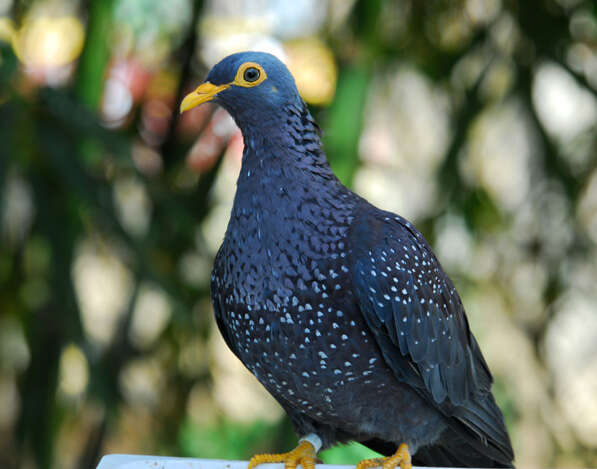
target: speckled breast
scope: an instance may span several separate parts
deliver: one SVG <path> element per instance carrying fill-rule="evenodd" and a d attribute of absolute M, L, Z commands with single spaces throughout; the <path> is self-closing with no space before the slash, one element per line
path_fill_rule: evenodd
<path fill-rule="evenodd" d="M 338 222 L 317 224 L 285 222 L 283 230 L 273 233 L 266 224 L 252 223 L 247 219 L 242 230 L 229 227 L 226 239 L 215 261 L 212 288 L 214 299 L 220 303 L 220 319 L 234 351 L 247 367 L 282 404 L 298 407 L 314 417 L 330 417 L 346 413 L 356 414 L 347 396 L 356 396 L 354 390 L 374 398 L 375 393 L 382 391 L 388 380 L 380 379 L 388 372 L 359 311 L 353 293 L 346 242 L 347 224 Z M 243 213 L 239 210 L 234 221 L 242 223 Z"/>

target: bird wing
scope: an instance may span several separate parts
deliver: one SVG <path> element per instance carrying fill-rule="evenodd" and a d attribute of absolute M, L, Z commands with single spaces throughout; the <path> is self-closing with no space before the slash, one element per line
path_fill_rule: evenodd
<path fill-rule="evenodd" d="M 436 404 L 441 404 L 446 400 L 458 406 L 480 391 L 488 392 L 492 379 L 488 368 L 470 331 L 461 301 L 453 285 L 422 236 L 405 220 L 392 214 L 385 216 L 373 216 L 369 214 L 353 223 L 359 226 L 352 230 L 359 246 L 353 254 L 353 280 L 359 305 L 368 325 L 376 337 L 386 360 L 400 368 L 394 372 L 417 388 L 423 386 L 431 395 Z"/>
<path fill-rule="evenodd" d="M 496 451 L 496 458 L 512 460 L 510 443 L 501 415 L 490 392 L 492 377 L 478 345 L 471 332 L 459 295 L 422 235 L 407 221 L 401 217 L 369 207 L 356 215 L 350 234 L 352 253 L 353 286 L 359 307 L 380 349 L 385 361 L 399 380 L 410 385 L 446 416 L 459 432 L 468 433 L 486 448 L 488 439 Z"/>

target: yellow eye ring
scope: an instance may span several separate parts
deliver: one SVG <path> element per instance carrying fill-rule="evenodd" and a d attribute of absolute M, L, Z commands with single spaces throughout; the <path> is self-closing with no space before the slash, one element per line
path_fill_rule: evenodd
<path fill-rule="evenodd" d="M 232 84 L 239 86 L 248 87 L 252 87 L 256 86 L 260 84 L 267 79 L 267 75 L 265 71 L 262 66 L 254 62 L 244 62 L 238 69 L 234 80 Z M 255 75 L 256 73 L 258 77 L 252 81 L 248 81 L 247 78 L 252 79 Z"/>

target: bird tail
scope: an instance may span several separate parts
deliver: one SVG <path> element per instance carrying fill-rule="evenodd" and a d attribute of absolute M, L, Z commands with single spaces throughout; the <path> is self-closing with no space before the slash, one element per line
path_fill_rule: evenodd
<path fill-rule="evenodd" d="M 477 448 L 464 439 L 455 434 L 446 432 L 446 435 L 442 435 L 441 442 L 433 445 L 426 446 L 419 448 L 417 452 L 412 459 L 413 465 L 418 466 L 451 467 L 490 468 L 514 468 L 512 460 L 507 462 L 502 458 L 497 459 L 484 452 L 480 452 Z"/>
<path fill-rule="evenodd" d="M 488 394 L 485 399 L 475 402 L 469 402 L 467 406 L 459 407 L 456 411 L 454 416 L 448 420 L 449 428 L 443 432 L 439 439 L 433 444 L 419 448 L 413 459 L 414 464 L 423 466 L 476 467 L 490 468 L 494 467 L 509 468 L 513 467 L 513 452 L 503 417 L 492 395 Z"/>
<path fill-rule="evenodd" d="M 412 456 L 412 462 L 414 466 L 438 467 L 451 467 L 455 468 L 459 467 L 480 468 L 514 468 L 512 461 L 507 462 L 502 458 L 495 458 L 489 455 L 484 452 L 480 452 L 477 448 L 455 433 L 449 431 L 441 437 L 441 443 L 437 443 L 419 448 L 416 453 Z M 373 439 L 362 443 L 366 446 L 384 455 L 389 456 L 396 452 L 397 447 L 396 443 L 386 442 L 377 439 Z"/>
<path fill-rule="evenodd" d="M 502 468 L 513 468 L 513 453 L 511 445 L 502 415 L 492 395 L 488 394 L 484 399 L 467 403 L 466 407 L 460 407 L 456 408 L 453 416 L 447 419 L 448 427 L 433 444 L 420 447 L 412 457 L 414 466 L 451 467 Z M 373 439 L 362 443 L 370 448 L 385 455 L 393 454 L 397 448 L 397 444 L 377 439 Z"/>

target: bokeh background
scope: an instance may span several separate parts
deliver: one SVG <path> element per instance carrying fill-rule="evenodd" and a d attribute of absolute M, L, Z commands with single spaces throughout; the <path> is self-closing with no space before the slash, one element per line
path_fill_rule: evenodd
<path fill-rule="evenodd" d="M 243 459 L 257 451 L 289 450 L 296 440 L 281 410 L 227 350 L 214 326 L 208 291 L 211 263 L 225 229 L 240 165 L 242 138 L 226 113 L 208 105 L 180 116 L 176 110 L 182 96 L 202 80 L 210 66 L 229 53 L 249 49 L 272 51 L 287 62 L 322 128 L 328 157 L 341 180 L 374 203 L 410 218 L 431 242 L 462 295 L 473 328 L 496 378 L 495 393 L 505 414 L 520 468 L 597 466 L 597 3 L 590 0 L 204 0 L 0 0 L 0 468 L 93 468 L 103 453 L 118 452 Z M 368 452 L 352 445 L 323 453 L 324 461 L 353 463 Z"/>

